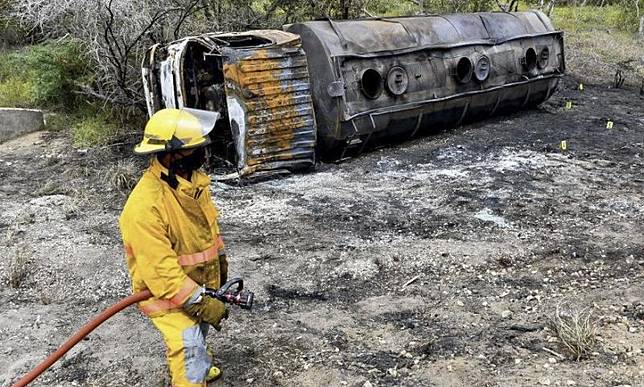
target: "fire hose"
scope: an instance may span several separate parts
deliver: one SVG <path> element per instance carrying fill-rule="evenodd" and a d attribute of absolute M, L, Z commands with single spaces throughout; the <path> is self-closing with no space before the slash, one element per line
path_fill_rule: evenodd
<path fill-rule="evenodd" d="M 54 352 L 19 380 L 11 386 L 14 387 L 24 387 L 33 381 L 64 355 L 79 342 L 105 321 L 114 315 L 131 305 L 151 298 L 152 294 L 149 290 L 145 290 L 126 297 L 122 299 L 102 312 L 87 323 L 66 341 Z M 223 302 L 240 306 L 243 309 L 251 310 L 254 299 L 253 292 L 243 290 L 243 280 L 240 278 L 233 278 L 220 288 L 216 289 L 206 288 L 204 294 L 208 296 L 216 298 Z"/>

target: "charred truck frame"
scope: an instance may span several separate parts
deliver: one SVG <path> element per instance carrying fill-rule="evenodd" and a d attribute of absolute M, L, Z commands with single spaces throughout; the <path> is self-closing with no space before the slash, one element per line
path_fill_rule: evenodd
<path fill-rule="evenodd" d="M 315 163 L 316 156 L 329 160 L 337 160 L 356 155 L 373 144 L 398 141 L 477 119 L 540 104 L 551 96 L 565 70 L 563 32 L 555 30 L 550 20 L 540 11 L 525 12 L 461 14 L 334 21 L 322 20 L 286 25 L 283 30 L 263 30 L 238 33 L 212 33 L 182 39 L 163 46 L 155 45 L 148 50 L 143 63 L 143 77 L 149 114 L 166 107 L 188 107 L 219 111 L 221 117 L 212 133 L 214 152 L 233 163 L 237 170 L 234 176 L 307 168 Z"/>

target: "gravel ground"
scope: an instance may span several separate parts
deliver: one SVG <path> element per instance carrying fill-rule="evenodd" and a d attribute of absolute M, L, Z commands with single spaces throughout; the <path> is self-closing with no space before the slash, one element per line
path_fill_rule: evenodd
<path fill-rule="evenodd" d="M 213 193 L 221 214 L 220 223 L 229 252 L 231 273 L 244 277 L 247 287 L 256 292 L 256 306 L 252 312 L 234 309 L 223 330 L 207 338 L 225 375 L 216 386 L 523 386 L 527 385 L 590 386 L 644 385 L 644 103 L 636 91 L 588 85 L 580 92 L 572 78 L 566 78 L 564 87 L 540 108 L 484 121 L 371 152 L 341 164 L 320 164 L 315 172 L 243 186 L 213 184 Z M 119 149 L 80 150 L 71 148 L 64 134 L 37 133 L 0 145 L 0 223 L 2 256 L 0 296 L 4 306 L 0 312 L 0 382 L 7 386 L 57 347 L 86 320 L 130 291 L 117 225 L 118 214 L 125 198 L 114 186 L 116 172 L 127 175 L 142 162 L 115 164 Z M 134 307 L 108 321 L 38 379 L 35 385 L 146 386 L 169 384 L 161 337 Z M 596 345 L 579 362 L 574 359 L 550 325 L 559 308 L 564 317 L 585 310 L 597 330 Z M 567 150 L 560 150 L 561 140 L 567 140 Z"/>

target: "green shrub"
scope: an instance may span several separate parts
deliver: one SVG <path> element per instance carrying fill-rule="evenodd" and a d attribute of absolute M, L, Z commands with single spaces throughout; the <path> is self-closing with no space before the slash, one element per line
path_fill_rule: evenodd
<path fill-rule="evenodd" d="M 34 106 L 31 93 L 32 87 L 28 81 L 17 77 L 10 77 L 1 82 L 0 83 L 0 107 L 19 107 L 26 108 Z"/>
<path fill-rule="evenodd" d="M 109 110 L 102 110 L 95 106 L 87 104 L 79 105 L 77 112 L 67 112 L 47 113 L 45 118 L 46 122 L 46 130 L 53 131 L 61 131 L 70 130 L 75 145 L 81 147 L 88 147 L 106 144 L 118 139 L 125 131 L 121 129 L 123 125 L 118 115 Z"/>
<path fill-rule="evenodd" d="M 36 104 L 47 106 L 62 106 L 68 110 L 73 109 L 73 104 L 77 102 L 77 86 L 74 82 L 87 77 L 87 58 L 84 52 L 78 44 L 69 41 L 62 43 L 47 43 L 32 48 L 26 58 L 32 84 L 32 93 Z"/>
<path fill-rule="evenodd" d="M 475 0 L 471 1 L 457 0 L 449 1 L 429 0 L 425 0 L 423 7 L 425 13 L 441 13 L 464 12 L 495 11 L 499 9 L 497 3 L 491 0 Z M 400 16 L 417 14 L 421 12 L 421 7 L 414 2 L 410 1 L 373 0 L 366 2 L 366 9 L 374 14 L 384 16 Z"/>
<path fill-rule="evenodd" d="M 73 41 L 66 41 L 62 42 L 50 42 L 28 47 L 2 55 L 0 59 L 0 98 L 0 104 L 12 107 L 62 108 L 68 111 L 73 111 L 78 100 L 77 87 L 76 83 L 88 78 L 88 59 L 81 47 Z"/>
<path fill-rule="evenodd" d="M 90 81 L 91 73 L 88 59 L 81 46 L 71 40 L 61 42 L 48 42 L 0 54 L 0 106 L 48 109 L 51 113 L 46 115 L 46 129 L 54 131 L 71 130 L 76 145 L 83 147 L 103 144 L 115 139 L 119 132 L 121 119 L 109 109 L 97 107 L 80 97 L 78 84 Z"/>
<path fill-rule="evenodd" d="M 120 133 L 119 126 L 108 112 L 90 111 L 85 111 L 77 117 L 73 126 L 73 134 L 75 146 L 91 146 L 108 143 L 116 138 Z"/>
<path fill-rule="evenodd" d="M 621 16 L 621 9 L 616 6 L 606 6 L 602 7 L 592 6 L 579 7 L 569 6 L 555 6 L 552 16 L 553 21 L 558 29 L 571 32 L 596 30 L 604 28 L 616 28 L 619 24 L 618 20 Z"/>
<path fill-rule="evenodd" d="M 637 18 L 633 1 L 623 1 L 610 5 L 606 5 L 602 7 L 589 5 L 584 7 L 574 6 L 559 6 L 555 7 L 552 17 L 557 28 L 571 32 L 602 30 L 610 29 L 628 32 L 635 32 L 639 26 L 639 21 Z M 641 8 L 644 12 L 644 0 L 640 0 Z"/>
<path fill-rule="evenodd" d="M 619 4 L 620 6 L 620 16 L 617 22 L 619 23 L 620 29 L 629 32 L 637 32 L 639 28 L 640 21 L 638 17 L 637 13 L 635 9 L 635 5 L 633 0 L 620 0 Z M 644 0 L 639 0 L 640 17 L 644 15 Z"/>

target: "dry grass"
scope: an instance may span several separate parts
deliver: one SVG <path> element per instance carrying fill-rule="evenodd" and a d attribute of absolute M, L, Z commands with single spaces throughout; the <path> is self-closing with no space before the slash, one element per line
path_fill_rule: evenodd
<path fill-rule="evenodd" d="M 632 86 L 639 86 L 644 78 L 644 41 L 636 39 L 625 33 L 602 31 L 568 33 L 566 43 L 566 57 L 568 70 L 586 82 L 593 83 L 612 83 L 616 72 L 620 69 L 625 77 L 625 84 Z"/>
<path fill-rule="evenodd" d="M 22 283 L 25 279 L 30 270 L 31 260 L 31 253 L 24 244 L 16 248 L 10 257 L 8 277 L 9 286 L 15 289 L 19 288 Z"/>
<path fill-rule="evenodd" d="M 639 87 L 644 77 L 644 39 L 630 32 L 625 31 L 623 27 L 624 20 L 622 11 L 616 6 L 597 7 L 588 6 L 584 7 L 556 7 L 553 18 L 556 27 L 565 31 L 565 53 L 568 72 L 573 74 L 584 82 L 599 84 L 609 84 L 613 82 L 615 74 L 619 69 L 625 77 L 625 85 Z"/>
<path fill-rule="evenodd" d="M 125 159 L 117 161 L 117 163 L 109 167 L 106 173 L 106 176 L 112 188 L 123 194 L 128 194 L 137 183 L 140 172 L 134 160 L 130 159 Z"/>
<path fill-rule="evenodd" d="M 66 194 L 66 190 L 61 186 L 61 184 L 53 180 L 49 180 L 35 192 L 35 196 L 47 196 L 61 194 Z"/>
<path fill-rule="evenodd" d="M 34 212 L 27 211 L 23 211 L 18 214 L 16 218 L 15 223 L 19 225 L 33 224 L 34 223 L 36 218 Z"/>
<path fill-rule="evenodd" d="M 553 316 L 549 319 L 549 327 L 553 330 L 563 346 L 570 352 L 574 359 L 578 361 L 589 356 L 593 351 L 597 343 L 596 339 L 598 330 L 597 320 L 594 317 L 590 309 L 581 309 L 568 305 L 560 305 L 557 306 Z"/>
<path fill-rule="evenodd" d="M 45 305 L 55 304 L 65 300 L 64 293 L 61 287 L 55 286 L 43 286 L 38 292 L 41 302 Z"/>
<path fill-rule="evenodd" d="M 73 193 L 71 202 L 66 202 L 63 206 L 64 215 L 66 220 L 77 218 L 83 214 L 83 208 L 89 208 L 91 203 L 86 192 L 83 190 L 74 190 Z"/>

